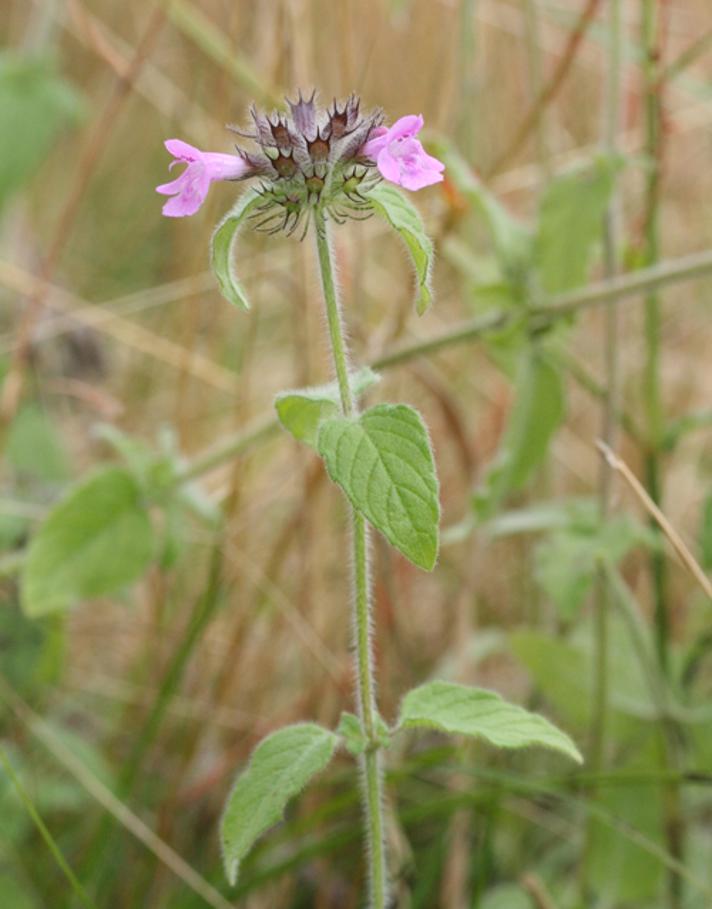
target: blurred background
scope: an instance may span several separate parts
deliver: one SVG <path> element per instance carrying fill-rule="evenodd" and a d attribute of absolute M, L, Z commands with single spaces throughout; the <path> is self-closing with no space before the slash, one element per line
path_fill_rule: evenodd
<path fill-rule="evenodd" d="M 218 183 L 193 219 L 165 220 L 155 186 L 167 179 L 166 137 L 227 153 L 252 101 L 268 110 L 315 86 L 325 104 L 356 91 L 365 109 L 382 106 L 389 121 L 422 112 L 425 144 L 447 163 L 446 182 L 413 196 L 436 247 L 435 307 L 420 320 L 413 311 L 411 269 L 397 240 L 377 219 L 338 228 L 335 244 L 354 362 L 379 364 L 383 379 L 368 398 L 417 404 L 430 427 L 441 483 L 444 540 L 438 567 L 428 576 L 374 539 L 375 621 L 381 711 L 392 722 L 404 691 L 433 676 L 490 687 L 556 721 L 576 739 L 587 760 L 577 772 L 548 752 L 509 753 L 428 736 L 397 744 L 388 758 L 389 844 L 398 907 L 464 909 L 705 909 L 712 904 L 712 613 L 705 573 L 712 565 L 710 308 L 712 296 L 712 18 L 708 0 L 170 0 L 2 0 L 0 23 L 0 901 L 1 908 L 359 907 L 364 889 L 356 772 L 342 754 L 246 860 L 235 890 L 223 878 L 216 825 L 233 777 L 260 738 L 284 723 L 311 718 L 332 728 L 352 701 L 345 509 L 316 456 L 274 426 L 276 392 L 330 380 L 311 240 L 244 234 L 238 268 L 253 307 L 242 314 L 222 299 L 207 265 L 210 233 L 241 187 Z M 662 509 L 672 531 L 650 523 L 650 507 L 619 470 L 605 469 L 595 442 L 605 438 Z M 672 548 L 673 530 L 686 548 L 687 566 Z"/>

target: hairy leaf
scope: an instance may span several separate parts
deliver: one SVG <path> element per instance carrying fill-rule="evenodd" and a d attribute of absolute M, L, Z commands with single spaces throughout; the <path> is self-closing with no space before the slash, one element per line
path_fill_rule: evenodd
<path fill-rule="evenodd" d="M 226 804 L 221 823 L 221 839 L 225 871 L 231 884 L 236 882 L 240 864 L 258 838 L 281 819 L 287 803 L 303 789 L 308 782 L 328 765 L 338 743 L 338 735 L 315 724 L 303 723 L 286 727 L 271 734 L 257 746 L 245 771 L 239 775 Z"/>
<path fill-rule="evenodd" d="M 319 430 L 318 449 L 325 462 L 329 475 L 344 491 L 353 505 L 400 551 L 415 564 L 427 570 L 433 569 L 437 558 L 440 509 L 438 495 L 438 484 L 433 457 L 426 429 L 418 412 L 406 405 L 378 405 L 364 412 L 358 419 L 337 418 L 324 422 Z"/>
<path fill-rule="evenodd" d="M 53 508 L 31 543 L 22 573 L 22 604 L 26 613 L 34 617 L 66 609 L 82 598 L 104 595 L 119 589 L 138 578 L 150 562 L 153 552 L 153 540 L 150 520 L 141 498 L 140 488 L 130 472 L 121 468 L 112 467 L 100 471 L 70 490 L 64 499 Z"/>
<path fill-rule="evenodd" d="M 368 197 L 376 211 L 396 230 L 408 248 L 415 268 L 417 281 L 416 310 L 420 316 L 428 309 L 432 302 L 431 275 L 433 256 L 433 246 L 424 229 L 419 213 L 406 196 L 393 186 L 385 182 L 380 182 L 368 192 Z"/>
<path fill-rule="evenodd" d="M 433 681 L 408 692 L 403 701 L 398 725 L 402 728 L 425 727 L 453 734 L 460 734 L 482 738 L 494 746 L 504 748 L 543 747 L 558 751 L 578 762 L 582 762 L 582 757 L 573 741 L 544 717 L 505 701 L 495 692 L 442 681 Z"/>
<path fill-rule="evenodd" d="M 249 309 L 249 304 L 234 267 L 234 249 L 238 234 L 246 219 L 254 210 L 261 200 L 258 189 L 252 188 L 245 191 L 236 204 L 218 225 L 213 234 L 211 242 L 211 264 L 223 295 L 229 302 L 245 310 Z"/>
<path fill-rule="evenodd" d="M 316 448 L 319 425 L 327 419 L 338 416 L 340 412 L 340 399 L 338 386 L 335 381 L 326 385 L 283 392 L 277 395 L 275 405 L 280 422 L 296 439 Z M 379 380 L 379 376 L 370 369 L 366 367 L 350 375 L 350 382 L 353 395 L 357 398 Z"/>

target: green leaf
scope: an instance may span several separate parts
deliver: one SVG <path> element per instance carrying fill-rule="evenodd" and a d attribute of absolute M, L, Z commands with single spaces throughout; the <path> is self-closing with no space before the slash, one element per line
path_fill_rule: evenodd
<path fill-rule="evenodd" d="M 586 280 L 592 252 L 601 235 L 603 219 L 622 161 L 619 157 L 601 156 L 592 164 L 555 178 L 545 190 L 540 205 L 538 229 L 535 241 L 535 257 L 543 290 L 551 295 L 583 285 Z"/>
<path fill-rule="evenodd" d="M 703 569 L 707 571 L 712 570 L 712 493 L 708 493 L 705 498 L 702 507 L 702 512 L 700 526 L 700 559 Z"/>
<path fill-rule="evenodd" d="M 537 349 L 533 347 L 521 361 L 515 384 L 515 400 L 498 454 L 488 470 L 481 486 L 475 493 L 474 506 L 478 516 L 482 521 L 491 518 L 506 497 L 523 488 L 546 457 L 552 437 L 565 416 L 564 384 L 558 369 Z"/>
<path fill-rule="evenodd" d="M 66 609 L 82 598 L 104 595 L 121 588 L 138 578 L 150 562 L 153 551 L 151 524 L 137 482 L 126 469 L 112 467 L 103 470 L 71 489 L 65 498 L 53 508 L 32 541 L 23 567 L 22 582 L 22 604 L 27 615 L 35 617 Z"/>
<path fill-rule="evenodd" d="M 61 78 L 50 61 L 39 58 L 23 57 L 17 54 L 6 52 L 0 55 L 0 135 L 6 137 L 0 157 L 0 209 L 10 196 L 31 178 L 50 150 L 60 130 L 77 119 L 81 109 L 80 99 L 74 88 L 65 80 Z"/>
<path fill-rule="evenodd" d="M 406 245 L 411 256 L 416 273 L 417 285 L 416 310 L 420 316 L 428 309 L 432 302 L 431 275 L 433 256 L 433 246 L 424 229 L 419 213 L 407 197 L 393 186 L 385 182 L 380 182 L 368 192 L 367 196 L 374 208 L 398 233 Z"/>
<path fill-rule="evenodd" d="M 639 778 L 635 785 L 602 784 L 597 794 L 597 811 L 590 817 L 589 872 L 592 886 L 604 905 L 650 906 L 661 905 L 658 901 L 664 876 L 664 865 L 648 844 L 660 842 L 664 828 L 665 811 L 664 807 L 665 789 L 655 778 L 659 765 L 658 741 L 655 730 L 650 729 L 647 738 L 638 739 L 632 759 L 623 748 L 616 764 L 616 771 L 624 780 L 627 775 Z M 645 782 L 645 776 L 653 777 L 653 781 Z M 635 831 L 636 837 L 631 837 L 631 831 Z"/>
<path fill-rule="evenodd" d="M 574 742 L 545 718 L 505 701 L 495 692 L 442 681 L 432 681 L 408 692 L 402 703 L 398 727 L 403 728 L 422 727 L 435 729 L 446 733 L 467 735 L 483 739 L 494 746 L 504 748 L 518 748 L 538 746 L 558 751 L 580 763 L 583 759 Z"/>
<path fill-rule="evenodd" d="M 357 756 L 364 753 L 367 747 L 367 740 L 361 728 L 360 722 L 357 716 L 348 712 L 342 712 L 336 732 L 342 738 L 344 747 L 353 755 Z"/>
<path fill-rule="evenodd" d="M 239 775 L 226 804 L 221 823 L 221 838 L 224 866 L 229 882 L 234 885 L 237 879 L 240 864 L 258 838 L 271 827 L 281 820 L 287 803 L 301 791 L 310 780 L 328 765 L 338 743 L 338 735 L 313 723 L 303 723 L 286 727 L 271 734 L 257 746 L 245 771 Z"/>
<path fill-rule="evenodd" d="M 283 426 L 298 440 L 316 448 L 319 425 L 325 420 L 340 415 L 340 397 L 337 383 L 333 382 L 326 385 L 283 392 L 277 395 L 275 405 L 278 417 Z M 379 376 L 370 369 L 366 367 L 350 375 L 350 383 L 353 396 L 357 399 L 371 386 L 379 381 Z"/>
<path fill-rule="evenodd" d="M 40 408 L 33 404 L 28 404 L 20 410 L 11 425 L 7 441 L 6 456 L 10 464 L 23 476 L 33 476 L 43 481 L 50 483 L 66 480 L 69 473 L 67 458 L 59 435 L 49 416 Z"/>
<path fill-rule="evenodd" d="M 352 755 L 357 756 L 364 753 L 368 747 L 368 739 L 363 730 L 358 717 L 352 713 L 342 712 L 336 732 L 343 741 L 344 746 Z M 390 747 L 390 729 L 382 718 L 378 714 L 375 718 L 374 735 L 381 747 L 386 748 Z"/>
<path fill-rule="evenodd" d="M 608 519 L 602 523 L 597 513 L 589 524 L 572 523 L 555 531 L 537 546 L 535 570 L 538 581 L 564 617 L 570 619 L 579 610 L 592 587 L 596 569 L 603 561 L 616 566 L 629 552 L 641 544 L 654 549 L 657 543 L 656 535 L 646 526 L 626 515 Z"/>
<path fill-rule="evenodd" d="M 355 508 L 386 536 L 390 543 L 419 567 L 430 570 L 434 567 L 438 552 L 439 506 L 437 477 L 427 431 L 418 412 L 405 405 L 384 405 L 369 409 L 356 419 L 339 418 L 328 420 L 321 425 L 318 436 L 318 451 L 324 459 L 331 479 L 341 487 Z"/>
<path fill-rule="evenodd" d="M 258 189 L 251 188 L 244 192 L 236 204 L 218 225 L 213 234 L 211 242 L 211 264 L 223 295 L 229 302 L 245 310 L 250 307 L 234 268 L 234 248 L 239 232 L 245 221 L 261 201 L 262 198 Z"/>

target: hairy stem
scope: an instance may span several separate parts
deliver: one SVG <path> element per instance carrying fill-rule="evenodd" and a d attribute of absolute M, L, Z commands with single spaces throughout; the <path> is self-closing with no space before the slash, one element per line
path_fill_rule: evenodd
<path fill-rule="evenodd" d="M 361 727 L 368 744 L 362 763 L 364 780 L 363 795 L 363 807 L 367 832 L 370 898 L 373 909 L 385 909 L 387 885 L 382 798 L 382 780 L 377 729 L 377 712 L 372 651 L 370 581 L 368 554 L 367 524 L 361 513 L 352 508 L 354 603 L 356 658 L 357 700 Z M 314 215 L 318 257 L 333 359 L 340 395 L 342 411 L 345 416 L 356 415 L 356 406 L 349 382 L 347 351 L 337 293 L 327 225 L 322 211 L 316 208 Z"/>

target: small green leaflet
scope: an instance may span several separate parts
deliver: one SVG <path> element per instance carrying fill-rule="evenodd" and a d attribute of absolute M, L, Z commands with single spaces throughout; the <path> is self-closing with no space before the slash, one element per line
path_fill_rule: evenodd
<path fill-rule="evenodd" d="M 115 466 L 102 470 L 73 488 L 51 511 L 30 544 L 21 579 L 22 604 L 26 615 L 35 617 L 67 609 L 83 598 L 98 596 L 113 592 L 136 580 L 149 564 L 153 554 L 153 537 L 148 513 L 142 501 L 140 487 L 129 471 Z"/>
<path fill-rule="evenodd" d="M 342 712 L 336 732 L 342 740 L 343 745 L 353 756 L 358 756 L 366 752 L 368 745 L 368 739 L 362 728 L 358 717 L 352 713 Z M 380 716 L 376 715 L 374 733 L 381 747 L 388 748 L 390 744 L 390 731 L 386 723 Z"/>
<path fill-rule="evenodd" d="M 316 448 L 319 425 L 325 420 L 340 415 L 340 397 L 337 383 L 333 382 L 326 385 L 289 391 L 278 394 L 275 401 L 275 406 L 280 422 L 296 439 Z M 366 367 L 349 376 L 353 396 L 358 399 L 365 391 L 379 380 L 379 376 L 370 369 Z"/>
<path fill-rule="evenodd" d="M 380 182 L 367 193 L 367 197 L 372 203 L 374 208 L 398 233 L 408 248 L 416 271 L 417 285 L 416 310 L 419 315 L 424 314 L 432 302 L 431 276 L 433 257 L 433 246 L 425 231 L 418 211 L 402 193 L 393 186 L 385 182 Z"/>
<path fill-rule="evenodd" d="M 235 885 L 241 862 L 261 835 L 282 819 L 284 810 L 289 801 L 300 792 L 310 780 L 327 766 L 332 757 L 339 740 L 336 734 L 314 723 L 303 723 L 285 727 L 271 734 L 257 746 L 245 771 L 239 775 L 225 806 L 220 829 L 224 866 L 229 882 Z"/>
<path fill-rule="evenodd" d="M 437 560 L 440 512 L 436 471 L 427 431 L 419 414 L 409 406 L 382 404 L 369 409 L 355 420 L 341 417 L 322 422 L 318 436 L 318 451 L 324 459 L 331 479 L 341 487 L 351 502 L 393 545 L 416 565 L 430 571 Z"/>
<path fill-rule="evenodd" d="M 246 219 L 261 201 L 261 195 L 257 189 L 251 188 L 246 191 L 218 225 L 212 236 L 210 260 L 223 296 L 231 303 L 245 310 L 250 308 L 234 267 L 234 248 L 239 231 Z"/>
<path fill-rule="evenodd" d="M 398 728 L 425 727 L 452 734 L 461 734 L 481 738 L 497 747 L 506 748 L 543 747 L 558 751 L 580 764 L 583 759 L 574 742 L 545 718 L 505 701 L 495 692 L 442 681 L 432 681 L 408 692 L 402 703 Z"/>

